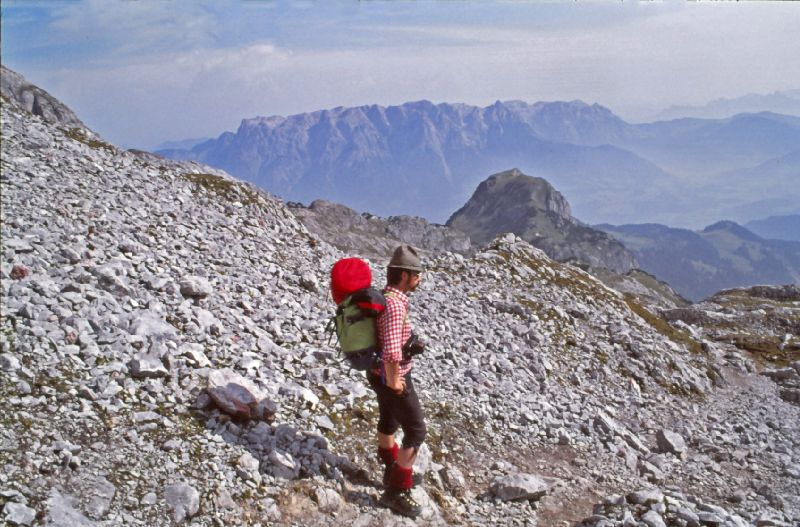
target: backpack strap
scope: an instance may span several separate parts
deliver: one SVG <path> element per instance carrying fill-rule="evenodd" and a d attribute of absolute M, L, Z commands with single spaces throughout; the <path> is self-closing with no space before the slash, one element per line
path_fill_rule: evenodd
<path fill-rule="evenodd" d="M 382 292 L 385 297 L 392 297 L 396 299 L 399 299 L 398 294 L 393 291 L 385 289 Z M 404 319 L 404 324 L 408 324 L 409 322 L 409 310 L 410 309 L 406 308 Z"/>

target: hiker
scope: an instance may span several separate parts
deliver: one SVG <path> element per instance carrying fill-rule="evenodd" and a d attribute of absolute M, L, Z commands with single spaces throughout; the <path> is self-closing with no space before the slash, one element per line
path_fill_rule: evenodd
<path fill-rule="evenodd" d="M 426 437 L 426 428 L 423 412 L 412 379 L 413 355 L 421 353 L 423 345 L 412 333 L 408 315 L 408 294 L 415 291 L 420 282 L 423 270 L 420 258 L 411 246 L 403 244 L 396 248 L 387 269 L 387 285 L 384 291 L 387 307 L 377 318 L 377 332 L 382 356 L 377 367 L 367 371 L 367 378 L 377 397 L 379 408 L 379 419 L 377 428 L 378 456 L 385 466 L 383 481 L 386 489 L 379 502 L 404 516 L 415 517 L 421 512 L 420 505 L 411 497 L 411 489 L 414 482 L 413 466 L 418 450 Z M 400 426 L 403 430 L 402 448 L 395 441 L 394 434 Z"/>

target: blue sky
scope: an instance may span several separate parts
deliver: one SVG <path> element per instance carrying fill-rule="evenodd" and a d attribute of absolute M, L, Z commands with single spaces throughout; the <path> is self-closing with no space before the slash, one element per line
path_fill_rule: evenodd
<path fill-rule="evenodd" d="M 71 106 L 87 124 L 109 140 L 124 146 L 150 148 L 166 140 L 211 136 L 236 128 L 242 118 L 260 115 L 287 115 L 343 105 L 396 104 L 419 99 L 487 105 L 497 100 L 581 100 L 603 104 L 630 120 L 675 104 L 701 104 L 717 98 L 800 88 L 800 7 L 793 3 L 561 2 L 542 3 L 457 1 L 426 2 L 140 1 L 2 1 L 2 61 Z"/>

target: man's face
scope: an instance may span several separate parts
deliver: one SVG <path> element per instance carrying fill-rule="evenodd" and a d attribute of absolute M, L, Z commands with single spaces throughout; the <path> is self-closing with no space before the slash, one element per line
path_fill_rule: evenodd
<path fill-rule="evenodd" d="M 415 271 L 407 271 L 403 273 L 404 277 L 404 288 L 406 292 L 414 292 L 421 281 L 421 277 L 422 273 Z"/>

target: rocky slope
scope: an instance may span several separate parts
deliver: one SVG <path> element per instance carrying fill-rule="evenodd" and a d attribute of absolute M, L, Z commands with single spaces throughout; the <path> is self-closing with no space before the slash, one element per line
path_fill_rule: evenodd
<path fill-rule="evenodd" d="M 595 226 L 616 238 L 634 253 L 642 269 L 669 283 L 677 291 L 690 300 L 697 301 L 725 288 L 738 287 L 762 284 L 775 284 L 800 283 L 800 243 L 780 240 L 765 240 L 739 225 L 729 221 L 722 221 L 709 226 L 698 232 L 655 224 L 614 226 L 608 225 Z"/>
<path fill-rule="evenodd" d="M 309 231 L 346 253 L 374 259 L 381 259 L 391 252 L 401 242 L 410 244 L 424 251 L 433 253 L 454 252 L 466 255 L 475 252 L 468 236 L 461 232 L 442 225 L 431 224 L 422 218 L 407 216 L 395 216 L 383 218 L 367 213 L 360 214 L 348 207 L 325 200 L 316 200 L 306 207 L 298 203 L 288 203 L 289 210 L 296 215 Z"/>
<path fill-rule="evenodd" d="M 324 330 L 332 310 L 325 285 L 331 264 L 343 254 L 310 234 L 281 202 L 242 183 L 197 166 L 138 156 L 46 122 L 14 104 L 2 104 L 0 392 L 0 503 L 4 520 L 10 525 L 411 525 L 376 505 L 381 486 L 372 443 L 377 410 L 360 375 L 341 366 Z M 521 525 L 610 525 L 618 518 L 653 525 L 684 523 L 793 525 L 800 521 L 800 407 L 781 399 L 772 380 L 730 367 L 748 359 L 705 352 L 685 330 L 674 328 L 580 270 L 557 263 L 513 234 L 494 240 L 471 258 L 451 253 L 426 261 L 429 271 L 413 300 L 412 320 L 431 343 L 415 369 L 430 432 L 417 464 L 426 484 L 415 491 L 425 510 L 418 524 Z M 380 282 L 382 262 L 373 269 Z"/>
<path fill-rule="evenodd" d="M 633 269 L 623 274 L 617 274 L 603 268 L 595 268 L 580 266 L 585 270 L 601 281 L 607 286 L 623 294 L 628 295 L 637 302 L 655 311 L 672 308 L 688 306 L 690 302 L 677 293 L 669 284 L 640 269 Z"/>
<path fill-rule="evenodd" d="M 693 335 L 715 343 L 720 350 L 742 349 L 751 352 L 756 363 L 766 367 L 760 372 L 781 384 L 781 396 L 788 401 L 800 404 L 800 313 L 800 288 L 793 285 L 781 286 L 761 286 L 724 290 L 697 304 L 664 310 L 663 315 L 668 320 L 685 326 Z M 755 371 L 755 364 L 746 364 L 751 371 Z"/>
<path fill-rule="evenodd" d="M 476 245 L 485 244 L 498 234 L 512 232 L 545 251 L 551 258 L 562 261 L 573 260 L 595 267 L 606 268 L 622 274 L 636 266 L 635 257 L 623 245 L 603 232 L 582 225 L 572 217 L 570 207 L 566 199 L 544 179 L 527 176 L 517 169 L 511 169 L 491 176 L 479 185 L 468 202 L 451 216 L 446 225 L 466 233 Z"/>

